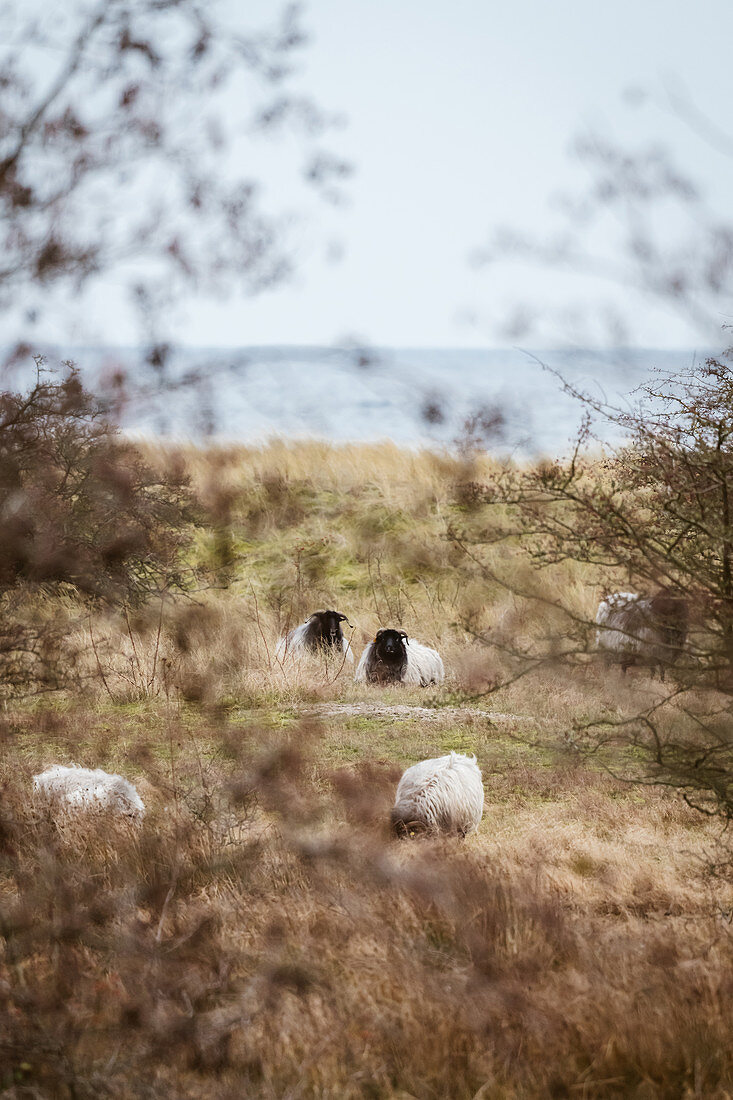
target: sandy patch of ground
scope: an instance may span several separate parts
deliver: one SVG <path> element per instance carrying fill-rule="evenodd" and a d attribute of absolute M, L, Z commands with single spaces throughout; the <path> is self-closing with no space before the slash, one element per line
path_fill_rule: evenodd
<path fill-rule="evenodd" d="M 353 716 L 376 717 L 387 717 L 403 721 L 417 718 L 422 720 L 437 721 L 447 718 L 458 719 L 468 717 L 481 718 L 490 723 L 501 722 L 538 722 L 533 716 L 490 712 L 476 708 L 464 707 L 445 707 L 433 708 L 404 704 L 389 705 L 367 702 L 355 703 L 325 703 L 301 707 L 302 713 L 320 717 Z"/>

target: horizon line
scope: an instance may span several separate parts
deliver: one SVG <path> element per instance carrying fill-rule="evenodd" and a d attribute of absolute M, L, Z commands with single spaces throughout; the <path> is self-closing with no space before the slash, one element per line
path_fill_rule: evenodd
<path fill-rule="evenodd" d="M 440 351 L 445 352 L 525 352 L 529 354 L 541 352 L 581 352 L 585 353 L 636 352 L 644 351 L 666 353 L 690 352 L 696 354 L 706 354 L 713 350 L 689 344 L 673 346 L 655 345 L 516 345 L 475 345 L 469 346 L 441 344 L 332 343 L 304 342 L 233 344 L 183 344 L 147 341 L 136 344 L 128 343 L 79 343 L 50 340 L 24 340 L 0 345 L 3 350 L 16 348 L 21 345 L 37 346 L 41 350 L 66 348 L 71 349 L 125 351 L 135 351 L 158 346 L 167 346 L 173 351 L 226 352 L 249 350 L 259 351 L 278 350 L 309 350 L 356 353 L 373 351 L 414 352 Z M 715 354 L 723 355 L 726 351 L 719 351 Z"/>

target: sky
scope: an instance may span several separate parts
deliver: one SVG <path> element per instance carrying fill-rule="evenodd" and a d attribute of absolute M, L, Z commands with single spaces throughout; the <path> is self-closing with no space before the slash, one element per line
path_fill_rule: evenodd
<path fill-rule="evenodd" d="M 451 0 L 310 0 L 304 22 L 312 35 L 303 82 L 320 102 L 343 113 L 349 124 L 331 140 L 355 167 L 345 206 L 324 219 L 332 236 L 342 242 L 344 259 L 334 264 L 308 248 L 295 285 L 244 303 L 236 319 L 206 308 L 191 320 L 189 340 L 207 343 L 214 318 L 221 341 L 327 343 L 351 336 L 384 345 L 473 346 L 502 343 L 505 318 L 526 300 L 552 300 L 556 274 L 504 265 L 497 270 L 476 270 L 471 254 L 501 225 L 541 233 L 552 221 L 551 197 L 583 183 L 583 170 L 568 152 L 574 135 L 588 127 L 620 140 L 668 142 L 686 168 L 716 160 L 663 106 L 669 80 L 683 81 L 695 102 L 713 118 L 725 123 L 731 98 L 730 43 L 733 39 L 733 3 L 708 0 L 692 5 L 684 0 L 618 0 L 612 5 L 576 0 Z M 640 328 L 640 342 L 653 346 L 686 345 L 696 336 L 665 315 Z M 631 107 L 624 94 L 629 88 L 643 88 L 650 96 L 644 107 Z M 624 308 L 639 322 L 649 307 L 619 295 Z"/>
<path fill-rule="evenodd" d="M 294 227 L 296 272 L 289 284 L 259 295 L 212 302 L 200 297 L 184 303 L 175 338 L 190 345 L 329 344 L 352 340 L 391 346 L 487 347 L 509 344 L 508 322 L 519 306 L 544 307 L 577 299 L 592 306 L 609 296 L 629 318 L 637 344 L 686 348 L 703 338 L 671 312 L 658 311 L 626 288 L 592 286 L 587 279 L 562 279 L 557 272 L 505 262 L 482 269 L 471 259 L 497 228 L 510 227 L 538 235 L 558 224 L 553 199 L 584 184 L 584 169 L 569 152 L 575 135 L 589 130 L 628 144 L 654 141 L 671 147 L 681 165 L 710 183 L 711 199 L 725 210 L 733 164 L 705 146 L 668 110 L 665 88 L 682 80 L 692 100 L 712 119 L 725 124 L 731 99 L 730 44 L 733 39 L 733 4 L 728 0 L 617 0 L 613 5 L 577 0 L 451 0 L 308 0 L 302 20 L 311 38 L 295 83 L 341 119 L 326 143 L 354 166 L 339 204 L 316 206 L 305 224 Z M 95 295 L 96 339 L 125 344 L 132 335 L 103 287 Z M 252 0 L 245 11 L 253 26 L 273 13 L 272 0 Z M 545 324 L 545 346 L 573 339 L 558 319 Z M 285 208 L 298 203 L 285 187 L 276 196 Z M 629 103 L 628 89 L 644 90 L 642 105 Z M 278 149 L 269 152 L 277 176 Z M 674 219 L 664 230 L 674 238 Z M 611 228 L 606 244 L 616 247 Z"/>

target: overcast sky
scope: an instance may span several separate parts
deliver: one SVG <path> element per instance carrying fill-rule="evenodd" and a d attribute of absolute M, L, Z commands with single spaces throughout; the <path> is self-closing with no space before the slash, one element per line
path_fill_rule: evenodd
<path fill-rule="evenodd" d="M 733 2 L 725 0 L 617 0 L 612 4 L 575 0 L 311 0 L 304 6 L 304 23 L 312 39 L 302 58 L 301 87 L 346 120 L 328 137 L 328 145 L 354 164 L 341 206 L 323 209 L 298 235 L 298 272 L 291 285 L 254 298 L 231 299 L 220 305 L 199 301 L 188 303 L 177 339 L 197 345 L 331 343 L 351 336 L 387 346 L 493 346 L 507 344 L 506 323 L 517 303 L 543 304 L 559 294 L 594 296 L 595 289 L 559 284 L 556 275 L 506 264 L 480 271 L 469 263 L 471 253 L 502 225 L 537 233 L 557 223 L 551 197 L 583 183 L 583 169 L 568 153 L 574 135 L 587 128 L 632 145 L 643 140 L 667 143 L 687 170 L 711 181 L 713 199 L 725 207 L 733 165 L 706 148 L 664 106 L 664 89 L 669 80 L 682 80 L 699 107 L 724 126 L 730 117 Z M 637 323 L 637 342 L 651 346 L 689 346 L 701 336 L 628 294 L 614 291 L 617 302 Z M 630 88 L 642 88 L 651 95 L 644 105 L 633 107 L 623 95 Z M 123 343 L 126 334 L 110 315 L 105 338 Z M 253 21 L 273 10 L 264 0 L 246 8 Z M 559 343 L 564 336 L 559 323 L 546 339 Z"/>

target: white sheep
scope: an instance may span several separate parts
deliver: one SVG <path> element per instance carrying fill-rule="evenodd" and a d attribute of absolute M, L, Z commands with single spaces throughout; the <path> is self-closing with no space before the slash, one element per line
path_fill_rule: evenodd
<path fill-rule="evenodd" d="M 595 620 L 596 625 L 602 629 L 596 630 L 595 641 L 597 649 L 603 649 L 613 652 L 622 652 L 633 640 L 629 638 L 624 625 L 627 619 L 629 610 L 641 598 L 637 593 L 623 592 L 617 592 L 610 594 L 599 602 Z"/>
<path fill-rule="evenodd" d="M 276 649 L 276 657 L 281 663 L 287 656 L 298 657 L 307 654 L 332 654 L 343 655 L 343 659 L 353 664 L 354 658 L 349 642 L 344 636 L 340 622 L 348 621 L 347 617 L 339 612 L 328 610 L 313 613 L 305 622 L 292 630 L 284 637 L 279 639 Z"/>
<path fill-rule="evenodd" d="M 392 829 L 400 836 L 410 836 L 422 833 L 440 833 L 465 836 L 478 829 L 483 814 L 484 796 L 481 772 L 474 757 L 452 752 L 448 755 L 422 761 L 408 768 L 400 779 L 391 816 Z"/>
<path fill-rule="evenodd" d="M 674 663 L 685 644 L 688 628 L 688 606 L 685 598 L 662 591 L 649 598 L 628 592 L 612 593 L 599 603 L 595 621 L 599 628 L 596 632 L 596 647 L 619 662 L 624 672 L 631 666 L 640 663 L 658 667 L 663 680 L 665 666 Z"/>
<path fill-rule="evenodd" d="M 91 810 L 108 811 L 140 821 L 145 813 L 145 807 L 134 786 L 125 778 L 117 774 L 110 774 L 100 769 L 93 770 L 75 766 L 55 765 L 33 777 L 33 789 L 37 794 L 69 811 L 82 811 Z"/>
<path fill-rule="evenodd" d="M 442 659 L 437 651 L 408 637 L 405 632 L 391 629 L 383 629 L 378 631 L 373 641 L 366 646 L 355 672 L 354 681 L 364 683 L 384 683 L 397 682 L 422 686 L 443 682 L 445 675 Z"/>

